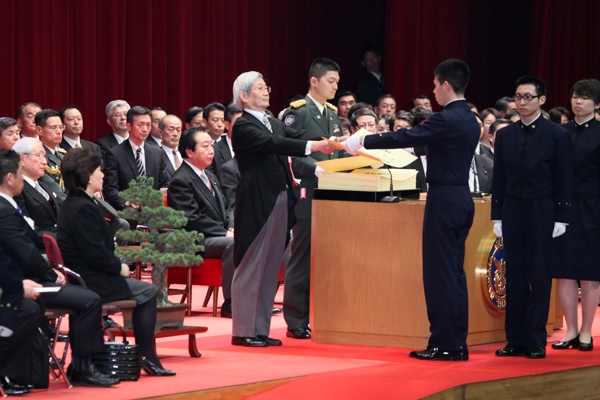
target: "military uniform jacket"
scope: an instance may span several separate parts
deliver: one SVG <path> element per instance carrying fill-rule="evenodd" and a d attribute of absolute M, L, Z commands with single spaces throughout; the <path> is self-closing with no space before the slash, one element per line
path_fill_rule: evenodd
<path fill-rule="evenodd" d="M 62 188 L 64 189 L 64 185 L 62 181 L 62 178 L 60 170 L 60 166 L 63 158 L 66 153 L 66 151 L 58 146 L 55 147 L 54 154 L 45 144 L 44 146 L 45 151 L 47 159 L 46 174 L 48 176 L 56 183 Z"/>
<path fill-rule="evenodd" d="M 540 198 L 553 197 L 555 210 L 554 222 L 569 223 L 568 219 L 573 187 L 573 175 L 570 137 L 568 132 L 562 127 L 541 117 L 527 126 L 518 121 L 498 131 L 496 137 L 494 159 L 494 176 L 492 194 L 492 220 L 502 220 L 502 209 L 505 198 Z"/>

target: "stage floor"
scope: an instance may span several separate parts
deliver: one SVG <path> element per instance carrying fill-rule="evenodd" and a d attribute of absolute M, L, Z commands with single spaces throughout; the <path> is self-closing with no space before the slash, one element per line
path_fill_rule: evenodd
<path fill-rule="evenodd" d="M 197 335 L 197 344 L 202 358 L 190 358 L 187 351 L 187 336 L 157 339 L 157 350 L 164 367 L 177 371 L 176 377 L 151 377 L 143 374 L 138 382 L 124 382 L 112 388 L 98 389 L 78 387 L 67 389 L 62 381 L 52 381 L 48 390 L 37 390 L 29 394 L 26 398 L 65 399 L 132 399 L 158 397 L 184 399 L 232 399 L 248 397 L 255 399 L 386 399 L 449 398 L 480 398 L 492 396 L 502 398 L 550 398 L 592 398 L 600 398 L 600 389 L 597 377 L 600 370 L 599 349 L 591 352 L 582 352 L 575 350 L 557 351 L 550 348 L 550 344 L 563 338 L 564 329 L 558 330 L 548 339 L 547 358 L 542 360 L 530 360 L 523 357 L 511 358 L 497 358 L 493 353 L 505 343 L 469 346 L 470 358 L 469 362 L 424 362 L 409 358 L 408 354 L 412 349 L 325 344 L 285 338 L 285 322 L 282 314 L 273 315 L 271 336 L 283 340 L 283 347 L 247 348 L 231 345 L 231 320 L 212 316 L 211 309 L 201 307 L 206 288 L 194 287 L 193 315 L 186 318 L 186 325 L 209 327 L 207 333 Z M 593 336 L 600 337 L 600 316 L 597 315 Z M 281 304 L 283 291 L 281 287 L 275 302 Z"/>

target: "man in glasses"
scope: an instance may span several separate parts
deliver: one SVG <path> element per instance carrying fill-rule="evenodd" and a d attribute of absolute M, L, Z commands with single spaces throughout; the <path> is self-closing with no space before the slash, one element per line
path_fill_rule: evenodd
<path fill-rule="evenodd" d="M 546 324 L 549 310 L 552 279 L 551 274 L 553 238 L 560 236 L 566 231 L 572 195 L 573 178 L 569 131 L 541 117 L 541 107 L 546 101 L 544 81 L 536 77 L 524 76 L 517 80 L 514 98 L 521 119 L 496 132 L 494 148 L 494 178 L 492 190 L 492 219 L 494 223 L 494 233 L 504 240 L 505 259 L 508 266 L 506 270 L 506 288 L 507 302 L 505 328 L 508 345 L 496 352 L 496 356 L 525 356 L 529 358 L 546 358 Z"/>
<path fill-rule="evenodd" d="M 374 134 L 378 133 L 377 131 L 377 127 L 379 120 L 376 114 L 372 110 L 366 109 L 360 109 L 353 113 L 351 120 L 351 127 L 353 134 L 360 129 L 364 129 Z"/>
<path fill-rule="evenodd" d="M 127 113 L 131 107 L 125 100 L 112 100 L 106 107 L 107 124 L 111 127 L 112 132 L 105 136 L 100 138 L 95 142 L 100 148 L 103 159 L 106 161 L 107 155 L 110 149 L 124 142 L 129 136 L 127 125 Z"/>
<path fill-rule="evenodd" d="M 395 115 L 396 111 L 396 100 L 391 94 L 387 94 L 382 96 L 378 99 L 376 104 L 374 110 L 377 115 L 386 115 L 391 116 Z"/>

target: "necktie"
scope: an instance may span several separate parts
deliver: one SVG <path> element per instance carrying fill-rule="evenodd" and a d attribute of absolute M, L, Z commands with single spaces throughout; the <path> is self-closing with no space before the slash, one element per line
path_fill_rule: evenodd
<path fill-rule="evenodd" d="M 208 178 L 205 172 L 203 171 L 202 171 L 200 176 L 202 181 L 204 182 L 208 189 L 212 191 L 212 187 Z"/>
<path fill-rule="evenodd" d="M 178 169 L 181 165 L 181 160 L 179 158 L 176 150 L 173 150 L 173 154 L 174 160 L 175 169 Z"/>
<path fill-rule="evenodd" d="M 23 216 L 23 212 L 21 208 L 18 206 L 16 207 L 18 208 L 16 208 L 20 215 Z"/>
<path fill-rule="evenodd" d="M 47 200 L 45 201 L 49 201 L 49 195 L 40 185 L 38 181 L 35 181 L 35 183 L 34 188 Z"/>
<path fill-rule="evenodd" d="M 327 112 L 326 105 L 323 109 L 323 116 L 326 120 L 327 116 Z"/>
<path fill-rule="evenodd" d="M 138 170 L 139 176 L 145 176 L 146 174 L 142 160 L 142 150 L 139 146 L 136 152 L 136 163 Z"/>
<path fill-rule="evenodd" d="M 273 132 L 272 129 L 270 122 L 266 113 L 263 116 L 263 121 L 262 121 L 265 126 L 266 126 L 269 131 Z"/>
<path fill-rule="evenodd" d="M 74 147 L 76 148 L 80 148 L 82 147 L 79 141 L 76 142 Z"/>

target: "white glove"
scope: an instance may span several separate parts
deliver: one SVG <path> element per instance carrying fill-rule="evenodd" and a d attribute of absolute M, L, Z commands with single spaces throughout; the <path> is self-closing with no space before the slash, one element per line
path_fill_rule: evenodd
<path fill-rule="evenodd" d="M 500 221 L 495 221 L 493 226 L 493 230 L 494 234 L 498 237 L 502 237 L 502 222 Z"/>
<path fill-rule="evenodd" d="M 363 147 L 362 141 L 363 137 L 364 136 L 358 136 L 354 135 L 347 139 L 344 143 L 345 149 L 348 153 L 352 155 L 356 155 L 356 150 L 358 150 Z"/>
<path fill-rule="evenodd" d="M 565 223 L 555 222 L 553 231 L 552 236 L 554 238 L 558 237 L 562 235 L 566 232 L 566 225 Z"/>

